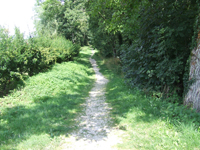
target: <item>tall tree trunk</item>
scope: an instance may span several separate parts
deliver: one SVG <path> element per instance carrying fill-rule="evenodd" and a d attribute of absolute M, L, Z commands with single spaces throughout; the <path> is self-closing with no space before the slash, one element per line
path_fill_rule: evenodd
<path fill-rule="evenodd" d="M 197 112 L 200 112 L 200 41 L 199 41 L 196 48 L 193 51 L 192 49 L 191 55 L 190 66 L 189 81 L 191 81 L 191 85 L 189 85 L 188 93 L 186 95 L 184 100 L 184 104 L 197 110 Z"/>

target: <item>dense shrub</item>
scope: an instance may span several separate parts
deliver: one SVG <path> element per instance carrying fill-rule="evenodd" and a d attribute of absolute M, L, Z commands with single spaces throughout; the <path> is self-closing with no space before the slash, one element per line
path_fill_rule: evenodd
<path fill-rule="evenodd" d="M 58 62 L 60 63 L 64 61 L 68 61 L 72 59 L 79 54 L 80 46 L 78 45 L 72 44 L 72 42 L 67 40 L 63 37 L 47 37 L 44 35 L 34 37 L 27 39 L 24 38 L 23 33 L 22 35 L 17 27 L 15 30 L 15 36 L 10 36 L 8 31 L 4 28 L 0 27 L 0 58 L 1 56 L 0 65 L 0 89 L 1 95 L 5 93 L 6 87 L 13 81 L 22 79 L 24 74 L 27 73 L 31 76 L 38 73 L 44 69 L 48 69 L 51 64 Z"/>
<path fill-rule="evenodd" d="M 158 91 L 164 93 L 161 95 L 165 98 L 172 96 L 174 94 L 178 94 L 179 98 L 178 102 L 183 102 L 184 93 L 187 93 L 188 77 L 189 64 L 191 51 L 196 43 L 196 37 L 199 30 L 199 1 L 195 0 L 182 0 L 178 1 L 166 0 L 128 0 L 124 1 L 102 0 L 97 1 L 88 1 L 86 4 L 88 12 L 90 16 L 90 28 L 93 35 L 91 42 L 102 52 L 111 53 L 117 50 L 117 55 L 122 59 L 122 66 L 127 83 L 133 87 L 137 86 L 142 89 Z M 102 38 L 98 35 L 103 35 Z M 104 48 L 105 45 L 108 49 Z"/>
<path fill-rule="evenodd" d="M 133 86 L 138 86 L 142 88 L 147 88 L 162 91 L 163 95 L 167 97 L 177 92 L 180 97 L 182 96 L 184 87 L 184 77 L 189 67 L 187 62 L 189 58 L 192 47 L 192 38 L 194 34 L 194 28 L 193 28 L 198 11 L 195 2 L 183 0 L 184 1 L 161 1 L 158 4 L 157 1 L 153 1 L 146 5 L 141 8 L 139 12 L 140 16 L 138 19 L 140 26 L 137 36 L 133 40 L 131 46 L 127 47 L 122 50 L 123 68 L 126 77 L 129 84 Z"/>
<path fill-rule="evenodd" d="M 1 93 L 5 89 L 7 84 L 9 84 L 12 80 L 13 79 L 17 80 L 21 78 L 21 73 L 25 71 L 25 68 L 23 64 L 24 62 L 26 48 L 26 44 L 22 34 L 21 35 L 18 29 L 15 29 L 15 36 L 11 37 L 11 35 L 10 37 L 7 30 L 3 28 L 0 28 L 0 58 L 1 56 L 0 65 L 0 81 Z"/>
<path fill-rule="evenodd" d="M 63 37 L 58 37 L 54 39 L 53 39 L 51 44 L 51 48 L 55 49 L 53 50 L 57 52 L 57 62 L 61 62 L 63 61 L 70 60 L 72 57 L 77 56 L 78 56 L 80 48 L 80 46 L 76 44 L 72 44 L 72 42 L 67 40 Z"/>

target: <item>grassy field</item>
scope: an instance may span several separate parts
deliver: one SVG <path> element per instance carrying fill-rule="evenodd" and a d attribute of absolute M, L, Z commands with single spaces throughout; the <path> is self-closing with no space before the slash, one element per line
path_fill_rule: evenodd
<path fill-rule="evenodd" d="M 178 104 L 173 104 L 161 99 L 157 98 L 153 92 L 147 96 L 141 91 L 136 88 L 130 88 L 125 85 L 123 79 L 123 75 L 120 71 L 119 63 L 120 64 L 119 59 L 112 58 L 108 59 L 103 58 L 96 54 L 94 57 L 96 59 L 101 71 L 110 81 L 107 85 L 107 93 L 106 95 L 107 101 L 113 108 L 111 113 L 112 117 L 115 122 L 115 127 L 124 130 L 125 134 L 123 137 L 123 143 L 118 145 L 118 149 L 126 150 L 133 149 L 154 149 L 159 150 L 164 149 L 173 150 L 171 149 L 190 150 L 200 150 L 200 115 L 191 110 L 187 109 L 183 106 L 178 106 Z"/>
<path fill-rule="evenodd" d="M 68 136 L 71 130 L 76 130 L 75 119 L 77 115 L 81 110 L 80 104 L 84 103 L 85 99 L 88 95 L 88 93 L 91 89 L 94 81 L 94 73 L 92 69 L 88 58 L 91 56 L 89 47 L 83 47 L 79 57 L 72 62 L 65 62 L 54 66 L 48 71 L 44 73 L 40 73 L 26 80 L 26 84 L 23 86 L 18 86 L 18 89 L 13 90 L 9 95 L 0 99 L 0 150 L 9 149 L 54 149 L 58 147 L 63 138 Z"/>

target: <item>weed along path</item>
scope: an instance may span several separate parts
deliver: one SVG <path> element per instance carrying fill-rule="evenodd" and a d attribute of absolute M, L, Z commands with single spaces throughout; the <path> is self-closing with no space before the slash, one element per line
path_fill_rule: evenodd
<path fill-rule="evenodd" d="M 94 85 L 94 86 L 90 92 L 85 104 L 83 104 L 84 111 L 79 116 L 76 120 L 78 122 L 77 127 L 78 125 L 78 130 L 73 132 L 70 137 L 66 139 L 64 144 L 63 144 L 61 149 L 71 149 L 78 150 L 76 149 L 85 150 L 107 149 L 105 150 L 113 149 L 111 150 L 116 149 L 112 147 L 121 141 L 120 140 L 119 138 L 116 134 L 116 130 L 112 129 L 112 122 L 109 113 L 110 109 L 111 109 L 105 101 L 105 91 L 106 85 L 108 81 L 100 72 L 95 60 L 91 58 L 90 57 L 90 61 L 95 72 L 96 76 L 96 81 Z M 94 50 L 92 50 L 92 57 L 94 53 Z"/>

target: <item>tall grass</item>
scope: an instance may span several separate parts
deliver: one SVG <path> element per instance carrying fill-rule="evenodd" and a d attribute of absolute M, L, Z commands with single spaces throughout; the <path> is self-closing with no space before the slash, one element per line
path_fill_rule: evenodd
<path fill-rule="evenodd" d="M 70 133 L 72 131 L 77 129 L 75 118 L 76 116 L 81 110 L 80 104 L 84 103 L 85 99 L 88 95 L 88 93 L 91 88 L 94 81 L 93 71 L 89 62 L 90 52 L 90 48 L 84 47 L 74 62 L 63 62 L 63 63 L 54 65 L 50 70 L 44 73 L 40 73 L 29 78 L 24 86 L 19 86 L 18 89 L 13 90 L 9 95 L 3 98 L 0 98 L 0 145 L 0 149 L 54 149 L 58 147 L 63 138 L 67 137 Z"/>
<path fill-rule="evenodd" d="M 200 114 L 193 111 L 175 103 L 170 103 L 169 100 L 164 100 L 157 97 L 158 93 L 153 92 L 148 96 L 142 91 L 136 88 L 130 88 L 125 85 L 123 78 L 120 72 L 118 71 L 119 65 L 115 63 L 114 58 L 105 59 L 101 57 L 97 53 L 94 57 L 97 61 L 98 65 L 100 66 L 100 70 L 110 81 L 107 85 L 107 95 L 106 93 L 107 102 L 113 107 L 111 114 L 117 128 L 124 130 L 125 134 L 122 137 L 123 143 L 118 145 L 118 149 L 158 149 L 156 150 L 165 149 L 187 149 L 200 149 Z"/>

